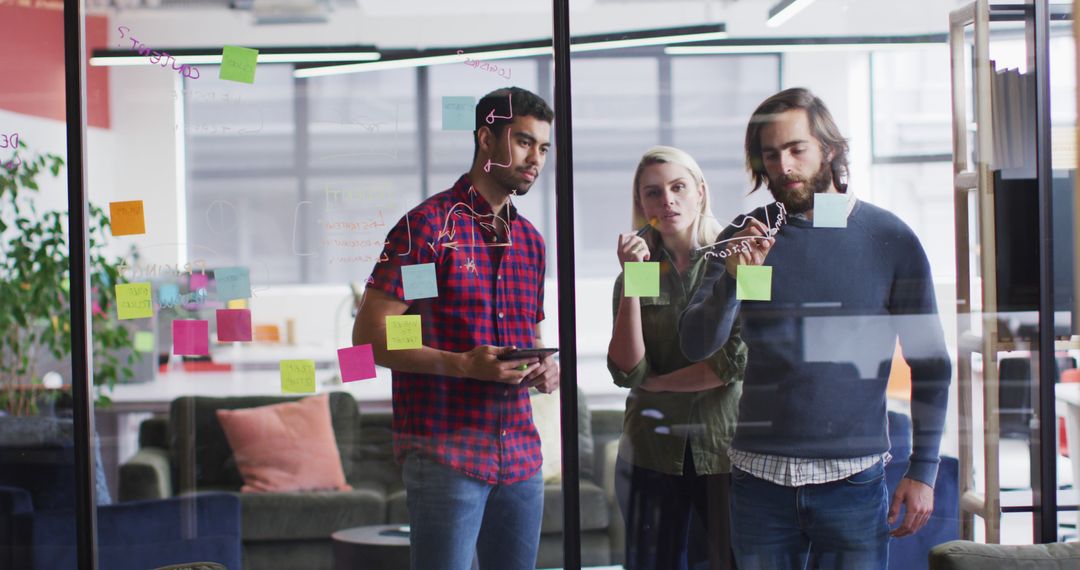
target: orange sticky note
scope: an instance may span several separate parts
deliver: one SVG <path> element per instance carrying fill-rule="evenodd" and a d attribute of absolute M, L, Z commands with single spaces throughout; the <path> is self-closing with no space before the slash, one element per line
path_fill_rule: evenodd
<path fill-rule="evenodd" d="M 133 201 L 115 202 L 110 202 L 110 221 L 112 229 L 112 234 L 116 236 L 145 234 L 145 225 L 143 203 L 142 199 Z"/>

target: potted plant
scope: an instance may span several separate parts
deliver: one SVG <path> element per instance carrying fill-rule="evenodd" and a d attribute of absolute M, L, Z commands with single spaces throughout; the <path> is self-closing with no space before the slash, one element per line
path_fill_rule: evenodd
<path fill-rule="evenodd" d="M 40 192 L 37 181 L 47 173 L 57 178 L 65 164 L 62 158 L 52 154 L 36 155 L 0 164 L 0 413 L 19 416 L 36 414 L 40 403 L 49 398 L 35 365 L 45 350 L 60 361 L 71 354 L 69 272 L 69 253 L 67 235 L 68 211 L 38 211 L 34 196 Z M 132 377 L 133 351 L 133 335 L 115 318 L 115 284 L 123 282 L 120 270 L 121 258 L 109 259 L 104 250 L 110 222 L 104 211 L 91 203 L 88 224 L 93 343 L 94 383 L 98 404 L 109 404 L 107 393 L 118 381 Z M 20 140 L 18 149 L 24 156 L 27 144 Z M 126 352 L 127 359 L 116 356 Z"/>

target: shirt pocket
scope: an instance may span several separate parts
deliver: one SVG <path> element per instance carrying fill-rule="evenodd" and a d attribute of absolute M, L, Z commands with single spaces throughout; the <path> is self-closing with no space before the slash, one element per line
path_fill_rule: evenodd
<path fill-rule="evenodd" d="M 530 256 L 512 249 L 506 251 L 502 261 L 499 275 L 496 279 L 496 286 L 499 291 L 502 309 L 512 315 L 515 319 L 531 325 L 535 323 L 539 308 L 539 293 L 544 284 L 544 278 L 540 271 L 539 264 L 528 263 Z M 533 334 L 530 330 L 529 335 Z"/>

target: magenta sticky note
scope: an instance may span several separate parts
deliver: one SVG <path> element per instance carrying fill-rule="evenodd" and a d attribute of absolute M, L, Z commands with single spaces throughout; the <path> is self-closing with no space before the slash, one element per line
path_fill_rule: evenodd
<path fill-rule="evenodd" d="M 343 383 L 347 382 L 368 379 L 377 377 L 371 344 L 364 344 L 338 350 L 339 365 Z"/>
<path fill-rule="evenodd" d="M 190 276 L 190 291 L 194 292 L 198 290 L 207 288 L 209 283 L 209 277 L 204 273 L 192 273 Z"/>
<path fill-rule="evenodd" d="M 220 309 L 216 311 L 217 321 L 217 331 L 218 341 L 224 342 L 231 341 L 249 342 L 252 341 L 252 328 L 251 313 L 249 309 Z"/>
<path fill-rule="evenodd" d="M 196 356 L 209 355 L 209 349 L 208 320 L 173 320 L 173 353 L 177 355 L 187 355 Z"/>

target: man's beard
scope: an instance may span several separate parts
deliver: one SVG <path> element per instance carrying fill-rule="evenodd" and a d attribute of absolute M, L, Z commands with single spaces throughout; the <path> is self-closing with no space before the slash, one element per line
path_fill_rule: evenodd
<path fill-rule="evenodd" d="M 492 178 L 512 196 L 525 196 L 531 188 L 533 184 L 522 180 L 514 175 L 518 173 L 516 167 L 502 167 L 492 163 L 491 170 Z"/>
<path fill-rule="evenodd" d="M 800 214 L 812 209 L 814 204 L 813 194 L 826 192 L 833 182 L 831 165 L 824 159 L 818 170 L 809 180 L 796 176 L 789 177 L 783 176 L 778 179 L 769 178 L 769 189 L 775 199 L 784 205 L 788 214 Z M 803 182 L 799 187 L 789 190 L 784 186 L 791 182 Z"/>

